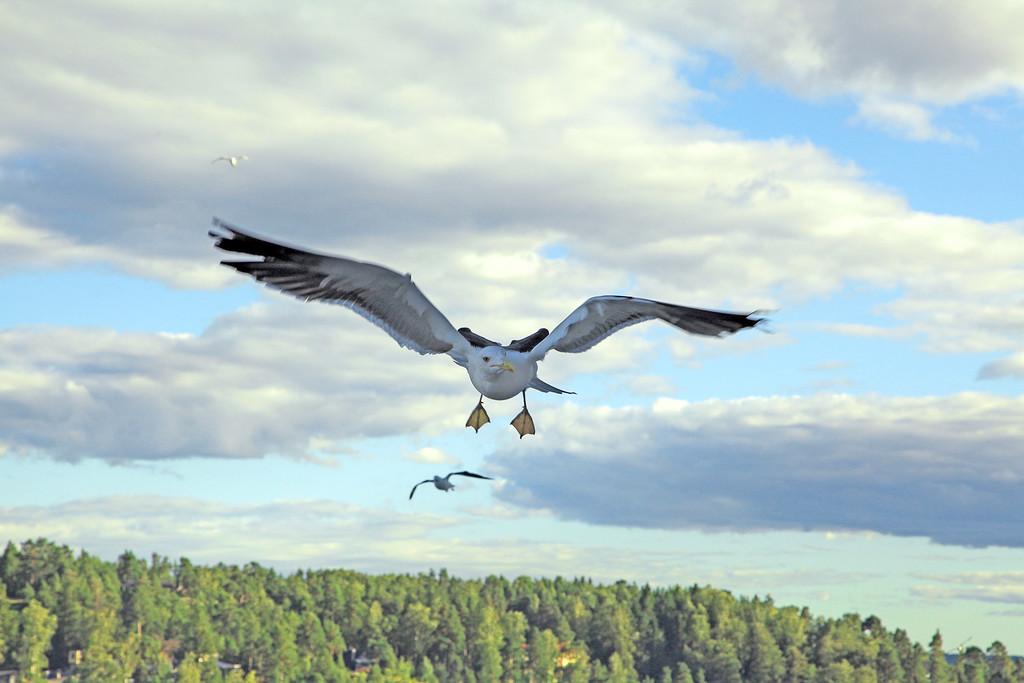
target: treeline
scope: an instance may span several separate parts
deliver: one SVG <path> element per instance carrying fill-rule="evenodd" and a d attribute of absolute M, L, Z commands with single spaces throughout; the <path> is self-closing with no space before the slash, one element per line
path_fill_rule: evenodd
<path fill-rule="evenodd" d="M 256 564 L 203 567 L 154 555 L 148 562 L 126 551 L 114 564 L 43 540 L 8 545 L 0 559 L 0 669 L 18 669 L 22 681 L 43 681 L 44 671 L 76 663 L 72 674 L 77 681 L 109 683 L 132 679 L 138 683 L 414 681 L 437 683 L 544 682 L 765 683 L 1024 683 L 1024 667 L 997 641 L 986 652 L 971 647 L 952 664 L 947 662 L 938 631 L 926 650 L 902 630 L 888 631 L 877 618 L 848 614 L 836 620 L 812 616 L 806 608 L 775 606 L 770 598 L 737 598 L 725 591 L 701 586 L 654 588 L 621 582 L 602 586 L 585 579 L 456 579 L 445 573 L 371 576 L 344 570 L 306 571 L 285 576 Z M 354 672 L 345 663 L 354 649 L 368 659 L 366 671 Z"/>

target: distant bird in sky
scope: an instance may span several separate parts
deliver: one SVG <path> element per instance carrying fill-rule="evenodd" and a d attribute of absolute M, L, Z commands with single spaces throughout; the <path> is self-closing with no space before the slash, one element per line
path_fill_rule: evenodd
<path fill-rule="evenodd" d="M 571 353 L 584 352 L 623 327 L 657 318 L 690 333 L 708 336 L 724 336 L 758 324 L 764 319 L 752 317 L 759 313 L 742 314 L 699 309 L 626 296 L 608 295 L 589 298 L 550 332 L 543 328 L 525 338 L 503 345 L 480 336 L 466 327 L 458 329 L 423 295 L 408 273 L 404 275 L 383 266 L 307 251 L 259 238 L 215 218 L 210 235 L 221 250 L 259 257 L 255 260 L 223 260 L 222 264 L 305 301 L 320 301 L 347 306 L 384 330 L 402 346 L 424 354 L 446 354 L 467 371 L 481 397 L 465 425 L 476 430 L 490 421 L 482 402 L 483 397 L 501 401 L 523 394 L 523 409 L 511 422 L 521 437 L 537 433 L 526 403 L 526 389 L 559 394 L 574 393 L 549 385 L 537 377 L 538 364 L 550 350 Z"/>
<path fill-rule="evenodd" d="M 432 479 L 427 479 L 420 482 L 413 487 L 410 493 L 409 499 L 411 500 L 417 488 L 423 484 L 431 483 L 439 490 L 448 491 L 454 488 L 454 485 L 450 483 L 449 479 L 453 476 L 466 476 L 481 479 L 492 480 L 493 478 L 474 473 L 467 471 L 451 472 L 443 478 L 435 475 Z"/>
<path fill-rule="evenodd" d="M 242 155 L 240 156 L 221 156 L 213 160 L 211 163 L 215 163 L 222 160 L 229 162 L 232 167 L 236 167 L 240 160 L 249 160 L 249 156 Z"/>

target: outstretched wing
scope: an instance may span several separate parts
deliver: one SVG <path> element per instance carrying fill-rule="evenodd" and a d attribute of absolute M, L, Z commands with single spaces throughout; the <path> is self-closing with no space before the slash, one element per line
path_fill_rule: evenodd
<path fill-rule="evenodd" d="M 424 354 L 452 352 L 464 355 L 471 348 L 466 340 L 412 282 L 411 277 L 379 265 L 306 251 L 256 237 L 215 218 L 213 222 L 216 229 L 209 232 L 217 247 L 222 250 L 260 257 L 256 260 L 226 260 L 221 263 L 253 277 L 258 281 L 307 301 L 320 301 L 343 305 L 355 311 L 384 330 L 402 346 Z"/>
<path fill-rule="evenodd" d="M 462 471 L 458 472 L 452 472 L 447 476 L 450 477 L 456 475 L 466 476 L 476 478 L 483 479 L 492 480 L 493 478 L 481 475 L 467 471 Z"/>
<path fill-rule="evenodd" d="M 541 359 L 550 350 L 573 353 L 584 352 L 615 332 L 625 327 L 652 319 L 661 319 L 680 329 L 694 334 L 710 336 L 723 336 L 758 324 L 763 319 L 751 317 L 757 313 L 744 314 L 724 312 L 693 308 L 633 297 L 609 295 L 590 298 L 579 306 L 533 349 L 530 355 L 535 360 Z"/>
<path fill-rule="evenodd" d="M 426 483 L 430 483 L 434 480 L 429 479 L 420 482 L 413 487 L 410 493 L 409 499 L 411 500 L 412 499 L 416 489 L 421 485 Z"/>

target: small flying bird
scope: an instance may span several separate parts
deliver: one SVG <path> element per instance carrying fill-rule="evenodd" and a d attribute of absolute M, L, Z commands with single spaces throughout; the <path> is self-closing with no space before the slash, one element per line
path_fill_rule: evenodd
<path fill-rule="evenodd" d="M 538 364 L 549 351 L 583 353 L 621 328 L 656 318 L 692 334 L 721 337 L 762 322 L 756 315 L 705 310 L 627 296 L 609 295 L 592 297 L 579 306 L 550 332 L 544 328 L 504 346 L 472 332 L 467 326 L 457 330 L 414 284 L 410 274 L 403 275 L 384 266 L 313 252 L 262 239 L 215 218 L 210 235 L 221 250 L 258 257 L 254 260 L 225 260 L 220 262 L 259 281 L 306 301 L 320 301 L 347 306 L 384 330 L 401 346 L 426 354 L 446 354 L 467 371 L 480 397 L 465 426 L 478 430 L 490 421 L 481 399 L 505 400 L 523 394 L 523 409 L 511 422 L 521 437 L 537 433 L 526 403 L 526 389 L 559 394 L 574 393 L 549 385 L 537 377 Z"/>
<path fill-rule="evenodd" d="M 232 167 L 236 167 L 240 160 L 249 160 L 248 156 L 243 155 L 241 156 L 221 156 L 213 160 L 211 163 L 215 163 L 222 160 L 229 162 Z"/>
<path fill-rule="evenodd" d="M 451 472 L 443 478 L 435 475 L 432 479 L 426 479 L 415 485 L 411 490 L 409 498 L 411 500 L 417 488 L 423 484 L 431 483 L 439 490 L 447 492 L 456 487 L 449 481 L 450 477 L 459 475 L 488 480 L 492 480 L 493 478 L 474 473 L 467 471 Z"/>

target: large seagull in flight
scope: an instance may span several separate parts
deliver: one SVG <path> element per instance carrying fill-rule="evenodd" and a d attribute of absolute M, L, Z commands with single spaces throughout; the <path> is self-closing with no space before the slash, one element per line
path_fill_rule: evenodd
<path fill-rule="evenodd" d="M 626 296 L 606 295 L 589 298 L 550 332 L 546 328 L 504 346 L 481 336 L 464 327 L 457 330 L 414 284 L 410 274 L 404 275 L 383 266 L 304 250 L 257 237 L 216 218 L 210 233 L 219 249 L 257 258 L 244 260 L 223 260 L 222 264 L 305 301 L 320 301 L 347 306 L 387 332 L 398 344 L 424 354 L 446 354 L 466 370 L 481 398 L 465 425 L 476 430 L 490 421 L 481 399 L 506 400 L 522 393 L 524 407 L 511 423 L 521 436 L 535 433 L 534 423 L 526 405 L 526 389 L 563 394 L 572 393 L 552 386 L 537 378 L 538 364 L 550 350 L 571 353 L 584 352 L 623 327 L 657 318 L 689 333 L 708 336 L 724 336 L 758 324 L 757 311 L 745 314 L 699 309 Z"/>

